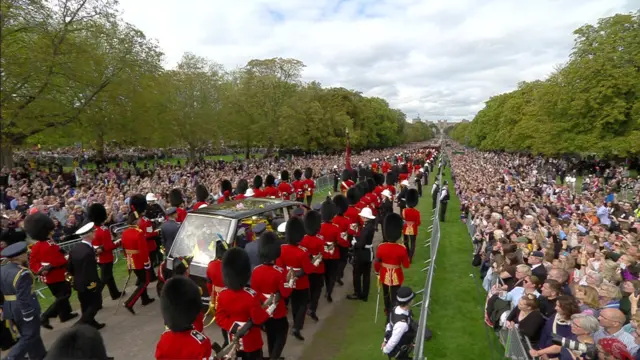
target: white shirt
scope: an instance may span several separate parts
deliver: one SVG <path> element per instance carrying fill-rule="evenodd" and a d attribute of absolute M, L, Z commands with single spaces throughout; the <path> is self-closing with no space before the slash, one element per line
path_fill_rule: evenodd
<path fill-rule="evenodd" d="M 392 336 L 388 339 L 386 344 L 383 349 L 384 354 L 389 354 L 396 346 L 399 342 L 403 335 L 408 331 L 409 327 L 408 322 L 399 321 L 392 325 L 390 322 L 386 325 L 386 331 L 392 330 Z M 394 307 L 394 313 L 398 315 L 409 315 L 409 311 L 405 310 L 398 306 Z"/>
<path fill-rule="evenodd" d="M 619 340 L 624 343 L 631 355 L 635 355 L 638 350 L 639 346 L 635 342 L 634 336 L 628 333 L 623 329 L 620 329 L 619 331 L 613 334 L 607 333 L 603 327 L 599 327 L 601 328 L 593 335 L 594 341 L 596 344 L 600 339 L 607 338 L 615 338 Z"/>
<path fill-rule="evenodd" d="M 448 193 L 448 189 L 443 187 L 442 192 L 441 190 L 440 201 L 442 201 Z"/>

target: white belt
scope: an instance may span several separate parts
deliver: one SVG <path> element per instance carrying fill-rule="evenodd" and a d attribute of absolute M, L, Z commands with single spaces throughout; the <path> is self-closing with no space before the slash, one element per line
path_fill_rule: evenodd
<path fill-rule="evenodd" d="M 295 268 L 288 266 L 286 266 L 287 270 L 293 269 L 295 271 L 299 271 L 303 269 L 301 268 Z"/>
<path fill-rule="evenodd" d="M 374 246 L 372 245 L 365 245 L 364 248 L 366 249 L 370 249 Z"/>

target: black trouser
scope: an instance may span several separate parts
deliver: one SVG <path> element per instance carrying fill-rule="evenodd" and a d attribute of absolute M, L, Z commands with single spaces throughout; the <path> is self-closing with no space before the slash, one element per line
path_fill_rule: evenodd
<path fill-rule="evenodd" d="M 334 288 L 337 277 L 337 272 L 340 260 L 336 259 L 325 259 L 324 261 L 325 265 L 325 269 L 324 278 L 326 289 L 326 295 L 331 296 Z"/>
<path fill-rule="evenodd" d="M 155 268 L 158 265 L 162 262 L 162 255 L 158 248 L 157 250 L 150 251 L 149 256 L 149 257 L 151 264 L 150 278 L 150 282 L 154 282 L 158 280 Z"/>
<path fill-rule="evenodd" d="M 243 351 L 239 351 L 236 353 L 237 357 L 243 360 L 263 360 L 263 354 L 262 349 L 248 353 Z"/>
<path fill-rule="evenodd" d="M 277 319 L 271 318 L 265 322 L 265 332 L 266 330 L 269 359 L 275 360 L 280 357 L 286 344 L 288 333 L 289 325 L 287 317 L 286 316 Z"/>
<path fill-rule="evenodd" d="M 411 262 L 415 253 L 416 243 L 416 235 L 403 235 L 404 239 L 404 245 L 406 248 Z"/>
<path fill-rule="evenodd" d="M 128 307 L 132 308 L 140 297 L 142 297 L 143 304 L 151 300 L 147 292 L 147 288 L 150 282 L 150 276 L 151 270 L 143 269 L 138 270 L 133 270 L 133 271 L 137 278 L 136 283 L 136 288 L 127 300 L 125 304 Z"/>
<path fill-rule="evenodd" d="M 333 192 L 336 193 L 338 192 L 338 185 L 339 183 L 338 178 L 334 178 L 333 187 Z"/>
<path fill-rule="evenodd" d="M 302 330 L 305 320 L 307 308 L 309 302 L 310 292 L 308 288 L 307 289 L 293 290 L 291 296 L 290 295 L 293 321 L 293 330 Z"/>
<path fill-rule="evenodd" d="M 371 274 L 371 270 L 372 262 L 367 262 L 355 261 L 353 265 L 353 281 L 354 293 L 363 300 L 366 301 L 368 300 L 370 285 Z"/>
<path fill-rule="evenodd" d="M 416 182 L 418 193 L 420 198 L 421 196 L 422 198 L 422 183 L 421 179 L 417 179 Z"/>
<path fill-rule="evenodd" d="M 112 299 L 114 300 L 118 299 L 121 295 L 121 293 L 118 289 L 113 275 L 113 262 L 99 264 L 101 275 L 101 280 L 104 286 L 106 286 Z"/>
<path fill-rule="evenodd" d="M 323 284 L 324 280 L 324 274 L 314 274 L 308 274 L 310 285 L 309 291 L 310 297 L 308 310 L 313 313 L 315 313 L 318 307 L 318 303 L 322 293 Z"/>
<path fill-rule="evenodd" d="M 347 248 L 341 247 L 339 246 L 338 248 L 340 252 L 340 258 L 337 262 L 336 275 L 336 280 L 341 280 L 344 276 L 344 271 L 348 262 L 348 253 L 349 249 Z"/>
<path fill-rule="evenodd" d="M 70 284 L 66 281 L 56 282 L 58 283 L 47 284 L 47 286 L 56 299 L 46 310 L 41 317 L 46 320 L 58 316 L 61 322 L 68 320 L 71 316 L 72 309 L 69 301 L 71 294 L 71 289 Z"/>
<path fill-rule="evenodd" d="M 46 350 L 40 333 L 41 329 L 40 319 L 36 316 L 33 320 L 27 322 L 23 320 L 22 316 L 15 316 L 13 321 L 20 335 L 16 344 L 13 345 L 7 352 L 3 352 L 4 359 L 14 359 L 23 360 L 28 353 L 29 359 L 38 360 L 42 360 L 46 354 Z"/>
<path fill-rule="evenodd" d="M 440 205 L 440 211 L 439 218 L 441 222 L 444 222 L 445 220 L 446 211 L 447 207 L 447 202 L 441 202 Z"/>
<path fill-rule="evenodd" d="M 437 196 L 432 196 L 432 209 L 436 209 L 437 202 L 438 198 Z"/>
<path fill-rule="evenodd" d="M 400 288 L 400 285 L 394 286 L 382 285 L 384 301 L 385 313 L 387 317 L 387 322 L 393 308 L 397 300 L 396 298 L 398 289 Z"/>
<path fill-rule="evenodd" d="M 95 317 L 101 306 L 102 302 L 101 292 L 99 290 L 102 286 L 97 286 L 94 290 L 90 290 L 78 292 L 78 299 L 80 303 L 82 314 L 80 318 L 77 323 L 80 324 L 85 324 L 93 326 L 97 324 Z"/>

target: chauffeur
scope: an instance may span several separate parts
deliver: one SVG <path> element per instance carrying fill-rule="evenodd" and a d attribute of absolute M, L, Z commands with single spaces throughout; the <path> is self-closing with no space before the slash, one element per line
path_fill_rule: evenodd
<path fill-rule="evenodd" d="M 20 335 L 19 340 L 9 351 L 4 360 L 22 360 L 28 354 L 30 360 L 42 360 L 47 354 L 40 333 L 40 314 L 41 308 L 34 292 L 34 276 L 25 266 L 27 261 L 27 242 L 18 242 L 5 248 L 0 255 L 9 261 L 0 267 L 0 293 L 2 297 L 2 317 L 14 324 Z"/>

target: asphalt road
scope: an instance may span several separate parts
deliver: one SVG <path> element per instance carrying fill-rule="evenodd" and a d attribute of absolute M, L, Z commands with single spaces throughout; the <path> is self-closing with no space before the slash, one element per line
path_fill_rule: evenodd
<path fill-rule="evenodd" d="M 114 316 L 116 302 L 107 297 L 104 301 L 103 308 L 96 317 L 97 321 L 107 324 L 101 331 L 109 356 L 113 356 L 117 360 L 145 360 L 154 359 L 155 347 L 164 328 L 160 307 L 159 299 L 144 308 L 138 303 L 135 307 L 136 315 L 131 314 L 121 307 Z M 317 313 L 320 320 L 316 323 L 310 317 L 306 318 L 303 334 L 305 341 L 300 341 L 290 335 L 284 350 L 283 356 L 289 360 L 300 359 L 306 344 L 310 344 L 314 335 L 322 325 L 324 320 L 331 315 L 336 307 L 341 306 L 346 299 L 346 295 L 353 292 L 351 277 L 352 266 L 348 265 L 345 271 L 344 286 L 335 286 L 333 297 L 333 303 L 328 303 L 324 297 L 325 291 L 322 295 Z M 61 324 L 52 319 L 53 330 L 42 329 L 41 334 L 47 348 L 54 342 L 61 332 L 70 327 L 72 323 Z M 206 334 L 214 341 L 222 343 L 222 334 L 215 324 L 204 330 Z M 155 283 L 151 283 L 149 293 L 153 298 L 156 294 Z M 382 240 L 381 232 L 377 232 L 374 241 L 375 246 Z M 131 293 L 134 287 L 129 285 L 126 292 Z M 372 283 L 376 278 L 372 276 Z M 265 339 L 265 353 L 267 348 Z M 292 322 L 289 313 L 290 325 Z M 372 286 L 373 292 L 376 286 Z"/>

